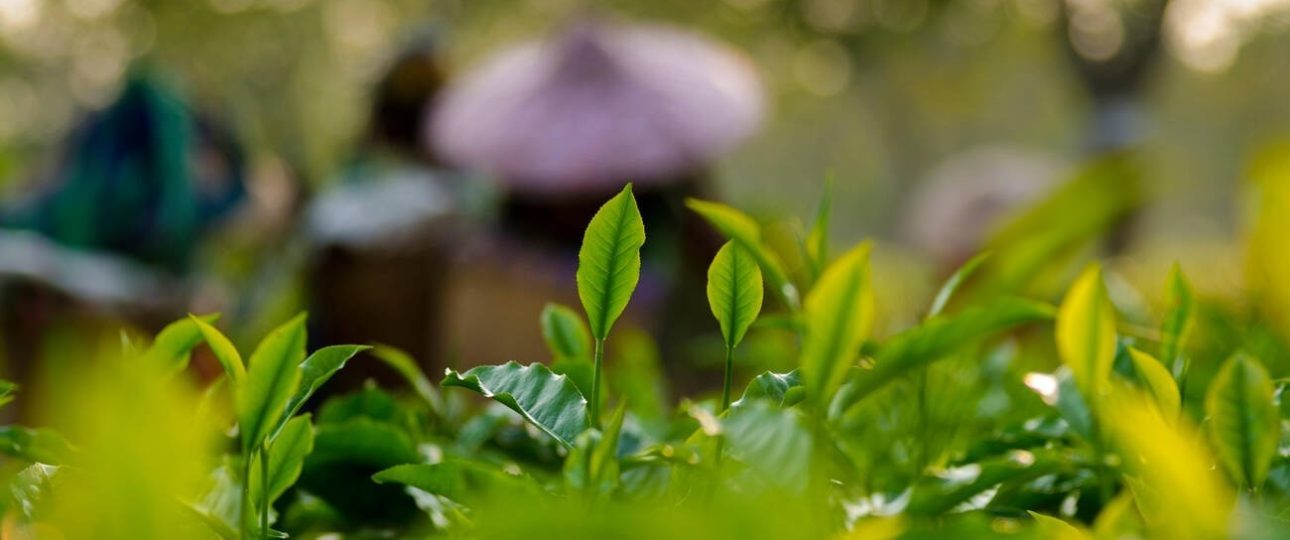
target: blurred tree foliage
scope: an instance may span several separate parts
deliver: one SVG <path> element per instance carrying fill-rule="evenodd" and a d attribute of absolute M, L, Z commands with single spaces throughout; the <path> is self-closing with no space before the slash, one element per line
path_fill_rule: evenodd
<path fill-rule="evenodd" d="M 0 182 L 9 189 L 31 178 L 35 167 L 53 158 L 57 143 L 77 115 L 110 99 L 130 67 L 149 63 L 171 73 L 193 102 L 230 120 L 260 156 L 277 156 L 310 183 L 320 182 L 344 159 L 365 123 L 367 91 L 384 66 L 413 35 L 430 32 L 441 38 L 455 67 L 465 67 L 508 42 L 542 36 L 571 15 L 588 9 L 697 27 L 744 48 L 762 71 L 771 92 L 774 114 L 764 133 L 727 159 L 719 173 L 728 197 L 748 208 L 807 214 L 817 194 L 796 181 L 837 173 L 837 202 L 853 209 L 838 227 L 848 241 L 869 234 L 894 237 L 909 188 L 941 159 L 982 144 L 1010 145 L 1075 158 L 1085 143 L 1090 101 L 1071 54 L 1097 57 L 1133 41 L 1143 14 L 1161 2 L 1138 0 L 619 0 L 595 3 L 555 0 L 0 0 Z M 1153 233 L 1229 234 L 1235 179 L 1251 147 L 1290 123 L 1290 74 L 1278 68 L 1287 62 L 1286 1 L 1173 0 L 1162 14 L 1164 54 L 1142 88 L 1151 122 L 1144 145 L 1149 164 L 1146 185 L 1157 197 L 1142 223 Z"/>

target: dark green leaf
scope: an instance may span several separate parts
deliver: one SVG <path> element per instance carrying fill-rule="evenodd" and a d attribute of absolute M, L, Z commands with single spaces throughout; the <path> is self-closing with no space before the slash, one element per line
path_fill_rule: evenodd
<path fill-rule="evenodd" d="M 520 365 L 514 361 L 500 366 L 480 366 L 461 373 L 449 369 L 442 384 L 446 387 L 457 386 L 475 391 L 508 407 L 566 447 L 572 447 L 574 439 L 589 427 L 587 401 L 572 382 L 565 376 L 554 374 L 543 364 Z"/>
<path fill-rule="evenodd" d="M 763 372 L 751 381 L 740 399 L 732 404 L 733 407 L 742 407 L 751 405 L 755 401 L 763 400 L 773 404 L 778 407 L 789 406 L 801 398 L 802 389 L 800 373 L 797 369 L 786 373 Z"/>
<path fill-rule="evenodd" d="M 243 384 L 235 389 L 235 409 L 245 453 L 260 446 L 277 426 L 288 401 L 298 388 L 301 377 L 301 364 L 305 357 L 306 337 L 304 323 L 306 317 L 302 314 L 271 332 L 257 347 L 251 358 L 251 363 Z"/>
<path fill-rule="evenodd" d="M 645 230 L 629 183 L 621 192 L 603 205 L 593 217 L 587 228 L 578 256 L 579 261 L 576 276 L 578 293 L 587 316 L 592 336 L 598 340 L 604 340 L 614 323 L 624 310 L 638 282 L 640 273 L 640 249 L 645 241 Z"/>
<path fill-rule="evenodd" d="M 763 296 L 762 276 L 755 260 L 747 251 L 731 240 L 719 250 L 708 270 L 707 295 L 711 311 L 718 322 L 727 347 L 732 349 L 737 346 L 761 311 Z"/>
<path fill-rule="evenodd" d="M 933 516 L 950 511 L 962 504 L 977 502 L 971 506 L 983 507 L 986 501 L 973 501 L 974 498 L 1003 483 L 1017 483 L 1052 473 L 1061 469 L 1063 461 L 1068 459 L 1043 451 L 1014 450 L 1004 456 L 983 462 L 960 466 L 923 478 L 913 488 L 907 512 L 919 516 Z"/>
<path fill-rule="evenodd" d="M 1247 488 L 1258 488 L 1263 481 L 1276 454 L 1280 433 L 1280 420 L 1273 398 L 1273 386 L 1267 372 L 1259 362 L 1245 354 L 1238 354 L 1228 360 L 1211 383 L 1205 402 L 1206 413 L 1209 418 L 1210 435 L 1219 457 L 1231 477 L 1240 485 Z"/>
<path fill-rule="evenodd" d="M 492 494 L 505 494 L 514 496 L 531 490 L 532 486 L 527 477 L 510 475 L 487 464 L 463 459 L 447 459 L 439 463 L 431 464 L 404 464 L 385 469 L 372 476 L 372 480 L 379 484 L 402 484 L 429 493 L 460 501 Z"/>
<path fill-rule="evenodd" d="M 28 428 L 19 426 L 9 425 L 0 427 L 0 453 L 25 461 L 38 462 L 53 465 L 65 464 L 72 453 L 71 445 L 59 433 L 47 428 Z"/>

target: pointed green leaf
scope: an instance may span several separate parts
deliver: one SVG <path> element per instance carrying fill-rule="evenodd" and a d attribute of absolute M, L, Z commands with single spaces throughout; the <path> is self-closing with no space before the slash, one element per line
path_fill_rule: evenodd
<path fill-rule="evenodd" d="M 576 439 L 574 447 L 565 461 L 563 474 L 567 486 L 574 491 L 582 493 L 592 498 L 608 497 L 618 488 L 620 467 L 617 454 L 625 411 L 625 403 L 621 403 L 611 416 L 603 432 L 593 429 L 583 433 Z"/>
<path fill-rule="evenodd" d="M 186 318 L 174 322 L 163 328 L 156 336 L 151 345 L 144 354 L 144 361 L 158 365 L 166 365 L 177 371 L 184 369 L 189 362 L 191 350 L 203 341 L 202 331 L 192 319 Z M 208 324 L 214 324 L 219 318 L 221 314 L 216 313 L 197 317 L 197 319 Z"/>
<path fill-rule="evenodd" d="M 474 497 L 486 496 L 494 493 L 515 496 L 529 491 L 534 487 L 529 477 L 510 475 L 488 464 L 457 458 L 449 458 L 434 464 L 405 464 L 384 469 L 372 476 L 372 480 L 379 484 L 400 484 L 457 501 L 464 501 Z"/>
<path fill-rule="evenodd" d="M 989 253 L 985 252 L 977 255 L 965 263 L 949 277 L 938 291 L 929 310 L 928 318 L 939 315 L 944 309 L 955 292 L 989 257 Z"/>
<path fill-rule="evenodd" d="M 587 227 L 579 253 L 576 277 L 579 296 L 587 315 L 591 332 L 595 339 L 604 341 L 614 323 L 624 310 L 638 282 L 640 273 L 640 249 L 645 241 L 645 229 L 631 189 L 631 184 L 627 184 L 621 192 L 603 205 L 596 213 Z"/>
<path fill-rule="evenodd" d="M 53 465 L 60 465 L 65 463 L 72 454 L 72 448 L 70 444 L 62 435 L 48 428 L 28 428 L 14 425 L 0 426 L 0 453 L 23 461 L 38 462 Z"/>
<path fill-rule="evenodd" d="M 432 464 L 404 464 L 382 470 L 372 476 L 372 480 L 378 484 L 399 484 L 409 486 L 433 494 L 460 501 L 468 495 L 460 465 L 456 460 Z"/>
<path fill-rule="evenodd" d="M 243 384 L 235 389 L 235 408 L 245 452 L 258 447 L 276 427 L 288 401 L 298 388 L 301 377 L 301 364 L 305 357 L 306 336 L 304 324 L 305 316 L 301 314 L 273 331 L 261 341 L 252 355 L 250 366 Z"/>
<path fill-rule="evenodd" d="M 19 388 L 19 385 L 11 381 L 0 379 L 0 407 L 9 403 L 15 398 L 15 395 Z"/>
<path fill-rule="evenodd" d="M 233 382 L 235 386 L 239 385 L 246 376 L 246 371 L 241 356 L 229 340 L 222 333 L 209 323 L 204 320 L 193 315 L 189 315 L 189 319 L 195 324 L 214 355 L 220 363 L 229 379 Z"/>
<path fill-rule="evenodd" d="M 797 369 L 786 373 L 763 372 L 751 381 L 740 399 L 732 404 L 732 407 L 742 407 L 751 405 L 755 401 L 762 400 L 767 401 L 778 407 L 790 406 L 801 399 L 802 390 L 800 373 Z"/>
<path fill-rule="evenodd" d="M 817 210 L 815 220 L 805 240 L 805 252 L 812 282 L 816 281 L 828 263 L 829 225 L 831 214 L 834 175 L 829 172 Z"/>
<path fill-rule="evenodd" d="M 1056 337 L 1060 359 L 1068 366 L 1081 390 L 1092 400 L 1105 388 L 1112 368 L 1116 346 L 1116 322 L 1114 308 L 1109 299 L 1102 279 L 1100 267 L 1095 264 L 1090 266 L 1075 280 L 1058 311 Z"/>
<path fill-rule="evenodd" d="M 376 343 L 370 354 L 388 365 L 397 372 L 430 407 L 437 414 L 441 414 L 444 408 L 441 397 L 434 387 L 432 383 L 412 357 L 403 351 L 391 346 Z"/>
<path fill-rule="evenodd" d="M 916 516 L 930 516 L 942 514 L 970 501 L 976 496 L 1000 485 L 1013 485 L 1058 471 L 1069 457 L 1056 455 L 1051 451 L 1038 449 L 1034 451 L 1013 450 L 1004 455 L 978 463 L 967 464 L 926 476 L 914 484 L 906 512 Z"/>
<path fill-rule="evenodd" d="M 699 214 L 724 236 L 737 243 L 756 259 L 770 284 L 770 288 L 789 309 L 796 311 L 799 303 L 797 290 L 789 281 L 781 263 L 773 251 L 766 246 L 762 239 L 761 228 L 752 218 L 737 210 L 722 204 L 689 198 L 686 202 L 687 207 Z"/>
<path fill-rule="evenodd" d="M 1048 321 L 1054 319 L 1055 311 L 1052 305 L 1015 297 L 1003 297 L 994 301 L 966 308 L 956 314 L 935 316 L 912 328 L 891 337 L 875 354 L 873 369 L 858 371 L 833 402 L 831 416 L 841 413 L 893 380 L 976 342 L 1023 325 Z"/>
<path fill-rule="evenodd" d="M 1257 488 L 1266 477 L 1272 460 L 1276 454 L 1280 433 L 1280 423 L 1273 399 L 1273 385 L 1267 372 L 1259 362 L 1245 354 L 1237 354 L 1226 362 L 1210 385 L 1205 402 L 1206 413 L 1209 418 L 1210 435 L 1219 457 L 1231 477 L 1240 485 L 1247 488 Z"/>
<path fill-rule="evenodd" d="M 761 272 L 751 254 L 731 240 L 719 250 L 708 270 L 707 295 L 713 315 L 718 321 L 727 347 L 732 349 L 738 345 L 761 311 L 763 296 L 763 286 Z"/>
<path fill-rule="evenodd" d="M 591 361 L 592 347 L 590 334 L 581 316 L 571 308 L 560 304 L 548 303 L 544 308 L 540 317 L 542 335 L 555 361 L 566 360 L 574 360 Z"/>
<path fill-rule="evenodd" d="M 1076 540 L 1089 539 L 1094 538 L 1087 531 L 1059 518 L 1038 513 L 1031 511 L 1026 512 L 1035 520 L 1037 527 L 1043 538 L 1047 538 L 1055 540 Z"/>
<path fill-rule="evenodd" d="M 270 447 L 269 454 L 269 503 L 272 504 L 296 482 L 300 475 L 305 459 L 314 448 L 314 431 L 309 414 L 294 417 L 288 421 Z M 259 479 L 259 466 L 252 468 L 254 479 L 252 483 L 253 488 L 258 490 L 261 483 Z"/>
<path fill-rule="evenodd" d="M 284 425 L 300 410 L 311 396 L 338 371 L 344 367 L 347 361 L 360 352 L 371 349 L 373 347 L 357 345 L 340 345 L 326 347 L 317 350 L 308 356 L 300 366 L 301 376 L 298 386 L 294 394 L 287 402 L 284 413 L 271 435 L 275 437 L 278 432 L 282 430 Z"/>
<path fill-rule="evenodd" d="M 1181 400 L 1178 387 L 1168 370 L 1157 360 L 1148 354 L 1133 348 L 1129 348 L 1129 354 L 1135 372 L 1154 401 L 1159 407 L 1165 418 L 1171 421 L 1177 418 L 1180 412 Z"/>
<path fill-rule="evenodd" d="M 1194 299 L 1189 285 L 1179 266 L 1175 263 L 1170 272 L 1166 294 L 1167 309 L 1161 329 L 1161 337 L 1160 359 L 1170 366 L 1178 366 L 1181 361 L 1182 351 L 1193 324 Z M 1181 366 L 1178 373 L 1181 375 Z"/>
<path fill-rule="evenodd" d="M 806 327 L 801 356 L 801 371 L 808 398 L 815 401 L 821 406 L 826 406 L 858 355 L 861 343 L 869 334 L 874 319 L 874 300 L 868 264 L 871 245 L 866 242 L 848 252 L 829 266 L 806 298 L 804 316 Z"/>
<path fill-rule="evenodd" d="M 456 386 L 469 389 L 505 405 L 566 447 L 572 447 L 574 439 L 590 426 L 588 419 L 588 402 L 567 377 L 553 373 L 544 365 L 535 363 L 528 366 L 522 366 L 514 361 L 500 366 L 479 366 L 462 373 L 448 369 L 442 385 L 446 387 Z"/>

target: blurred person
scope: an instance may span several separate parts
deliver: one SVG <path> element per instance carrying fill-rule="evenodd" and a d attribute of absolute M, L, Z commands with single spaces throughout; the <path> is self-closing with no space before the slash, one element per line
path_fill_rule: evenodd
<path fill-rule="evenodd" d="M 753 67 L 741 54 L 697 34 L 663 26 L 614 24 L 585 17 L 570 24 L 552 40 L 524 43 L 497 54 L 447 88 L 434 111 L 433 148 L 452 164 L 489 174 L 501 196 L 493 230 L 471 244 L 454 266 L 447 324 L 454 339 L 449 356 L 470 364 L 515 360 L 530 362 L 546 358 L 537 317 L 549 300 L 579 307 L 574 278 L 583 231 L 599 206 L 631 182 L 646 228 L 641 282 L 625 315 L 625 325 L 641 326 L 657 335 L 672 378 L 684 384 L 694 379 L 686 348 L 696 329 L 716 328 L 711 320 L 689 320 L 707 313 L 704 291 L 706 269 L 722 239 L 683 205 L 686 197 L 713 197 L 709 168 L 713 160 L 756 129 L 762 117 L 763 91 Z"/>
<path fill-rule="evenodd" d="M 418 38 L 395 58 L 374 89 L 367 132 L 354 157 L 305 211 L 303 229 L 309 251 L 308 294 L 312 307 L 310 336 L 321 345 L 336 343 L 381 343 L 402 349 L 423 363 L 431 360 L 438 350 L 441 333 L 440 317 L 446 269 L 453 243 L 474 192 L 443 166 L 422 138 L 427 107 L 443 86 L 446 76 L 441 51 L 430 34 Z M 352 382 L 381 373 L 359 366 L 344 376 Z"/>
<path fill-rule="evenodd" d="M 1002 220 L 1012 216 L 1040 200 L 1052 190 L 1060 179 L 1063 168 L 1056 157 L 1007 146 L 984 146 L 967 150 L 951 156 L 935 167 L 924 181 L 919 183 L 905 217 L 904 230 L 909 242 L 931 260 L 938 275 L 947 276 L 985 248 L 989 236 Z"/>
<path fill-rule="evenodd" d="M 48 333 L 61 327 L 121 319 L 144 331 L 152 331 L 188 311 L 194 287 L 193 256 L 211 228 L 245 199 L 245 161 L 240 147 L 217 124 L 193 112 L 174 91 L 151 74 L 130 75 L 118 97 L 108 107 L 90 114 L 69 134 L 65 153 L 45 179 L 34 186 L 28 195 L 0 209 L 0 312 L 4 336 L 5 375 L 22 379 L 30 359 L 38 358 Z"/>

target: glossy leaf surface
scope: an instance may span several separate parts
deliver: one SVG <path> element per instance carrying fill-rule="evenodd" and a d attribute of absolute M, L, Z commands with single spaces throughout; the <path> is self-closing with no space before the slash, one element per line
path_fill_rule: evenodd
<path fill-rule="evenodd" d="M 578 293 L 587 316 L 592 336 L 599 340 L 605 339 L 614 323 L 623 312 L 637 284 L 640 274 L 640 249 L 645 241 L 645 229 L 629 183 L 621 192 L 603 205 L 593 217 L 586 230 L 578 256 L 578 266 L 576 277 Z"/>
<path fill-rule="evenodd" d="M 287 403 L 298 388 L 301 377 L 301 364 L 305 357 L 305 318 L 302 314 L 274 330 L 262 340 L 251 357 L 250 365 L 244 382 L 235 389 L 235 409 L 244 450 L 256 448 L 268 437 L 278 424 Z"/>
<path fill-rule="evenodd" d="M 733 349 L 741 342 L 749 327 L 757 318 L 762 308 L 763 294 L 762 274 L 756 262 L 749 252 L 731 240 L 719 250 L 709 268 L 706 292 L 712 313 L 718 322 L 727 347 Z"/>
<path fill-rule="evenodd" d="M 480 366 L 461 373 L 449 369 L 442 384 L 446 387 L 456 386 L 469 389 L 498 402 L 515 411 L 528 421 L 566 447 L 572 447 L 574 439 L 589 427 L 588 412 L 588 402 L 569 378 L 553 373 L 543 364 L 520 365 L 514 361 L 500 366 Z"/>

